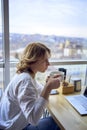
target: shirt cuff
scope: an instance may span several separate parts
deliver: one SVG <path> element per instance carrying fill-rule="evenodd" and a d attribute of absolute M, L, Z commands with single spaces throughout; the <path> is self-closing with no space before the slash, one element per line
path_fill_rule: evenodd
<path fill-rule="evenodd" d="M 40 97 L 39 103 L 42 104 L 43 107 L 46 107 L 48 103 L 48 100 L 47 100 L 42 97 Z"/>

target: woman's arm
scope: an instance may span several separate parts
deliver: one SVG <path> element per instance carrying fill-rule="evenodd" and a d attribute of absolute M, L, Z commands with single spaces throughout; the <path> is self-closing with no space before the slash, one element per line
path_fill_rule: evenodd
<path fill-rule="evenodd" d="M 41 94 L 41 96 L 47 100 L 49 96 L 51 90 L 54 89 L 58 89 L 56 88 L 60 87 L 60 79 L 59 81 L 58 77 L 49 77 L 47 80 L 46 84 Z"/>

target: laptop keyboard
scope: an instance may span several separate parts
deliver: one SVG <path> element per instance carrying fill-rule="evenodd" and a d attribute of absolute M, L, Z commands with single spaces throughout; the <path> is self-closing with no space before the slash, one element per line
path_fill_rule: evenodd
<path fill-rule="evenodd" d="M 85 98 L 81 96 L 77 96 L 76 98 L 75 96 L 75 100 L 79 102 L 85 109 L 86 111 L 87 109 L 87 99 L 85 99 Z"/>

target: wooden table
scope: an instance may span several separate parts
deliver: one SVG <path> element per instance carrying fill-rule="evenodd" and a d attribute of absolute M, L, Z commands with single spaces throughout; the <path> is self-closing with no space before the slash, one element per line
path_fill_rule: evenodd
<path fill-rule="evenodd" d="M 67 102 L 64 96 L 66 95 L 61 94 L 60 88 L 59 91 L 58 89 L 59 93 L 58 95 L 51 95 L 49 98 L 48 110 L 56 122 L 60 127 L 62 130 L 87 130 L 87 116 L 81 116 L 68 102 L 68 100 Z"/>

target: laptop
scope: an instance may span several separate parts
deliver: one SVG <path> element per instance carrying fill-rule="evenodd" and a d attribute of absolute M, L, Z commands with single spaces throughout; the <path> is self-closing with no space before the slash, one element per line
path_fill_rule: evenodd
<path fill-rule="evenodd" d="M 75 109 L 80 115 L 87 115 L 87 87 L 86 87 L 83 94 L 75 95 L 65 96 L 65 98 Z"/>

